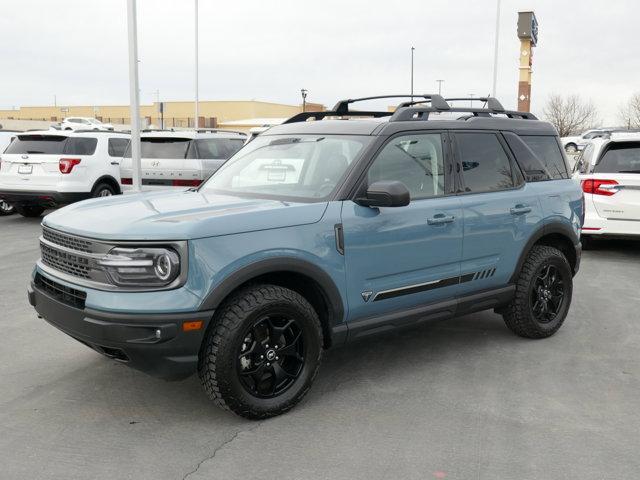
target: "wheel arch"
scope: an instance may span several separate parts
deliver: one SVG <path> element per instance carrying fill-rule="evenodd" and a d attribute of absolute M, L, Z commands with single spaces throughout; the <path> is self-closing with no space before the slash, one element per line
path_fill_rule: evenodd
<path fill-rule="evenodd" d="M 541 227 L 531 236 L 519 257 L 518 262 L 510 281 L 511 283 L 515 282 L 527 257 L 532 249 L 535 245 L 544 245 L 556 248 L 564 254 L 570 265 L 574 276 L 579 266 L 579 246 L 580 240 L 570 226 L 559 222 L 554 222 Z"/>
<path fill-rule="evenodd" d="M 230 274 L 208 294 L 201 306 L 201 310 L 216 310 L 231 294 L 248 285 L 261 283 L 278 285 L 295 291 L 303 296 L 314 308 L 319 315 L 322 326 L 324 347 L 329 348 L 332 344 L 332 331 L 335 326 L 343 321 L 344 313 L 344 305 L 339 290 L 330 276 L 321 268 L 307 261 L 295 258 L 288 258 L 277 257 L 252 263 Z"/>
<path fill-rule="evenodd" d="M 111 175 L 103 175 L 97 179 L 94 183 L 91 190 L 92 193 L 100 183 L 104 183 L 108 184 L 114 188 L 116 194 L 121 194 L 122 192 L 119 182 Z"/>

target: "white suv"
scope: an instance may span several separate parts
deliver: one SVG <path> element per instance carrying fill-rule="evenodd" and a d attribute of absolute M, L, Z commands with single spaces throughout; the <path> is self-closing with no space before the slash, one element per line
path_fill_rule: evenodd
<path fill-rule="evenodd" d="M 64 118 L 60 125 L 60 130 L 98 130 L 113 131 L 114 129 L 113 125 L 109 124 L 105 124 L 98 120 L 94 118 L 84 117 L 68 117 Z"/>
<path fill-rule="evenodd" d="M 160 131 L 149 131 L 141 133 L 141 156 L 142 182 L 143 190 L 162 189 L 174 187 L 194 187 L 199 185 L 210 176 L 244 145 L 248 136 L 242 132 L 219 130 L 210 130 Z M 121 178 L 125 191 L 132 183 L 132 165 L 129 148 L 121 165 Z"/>
<path fill-rule="evenodd" d="M 596 138 L 587 143 L 580 158 L 574 168 L 574 174 L 581 182 L 585 200 L 585 218 L 582 230 L 583 244 L 586 248 L 595 237 L 634 237 L 640 239 L 640 133 L 613 133 L 601 138 Z"/>
<path fill-rule="evenodd" d="M 129 143 L 129 134 L 94 131 L 87 132 L 50 131 L 19 133 L 0 157 L 0 199 L 14 206 L 21 215 L 29 217 L 38 217 L 46 208 L 58 206 L 93 197 L 108 196 L 121 193 L 119 163 Z"/>
<path fill-rule="evenodd" d="M 0 155 L 16 136 L 19 132 L 11 130 L 0 130 Z M 1 199 L 0 200 L 0 216 L 12 215 L 15 211 L 15 208 L 10 204 Z"/>

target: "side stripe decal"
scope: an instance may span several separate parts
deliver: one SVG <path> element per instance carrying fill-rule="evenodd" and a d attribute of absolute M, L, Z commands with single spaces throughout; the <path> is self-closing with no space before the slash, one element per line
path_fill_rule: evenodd
<path fill-rule="evenodd" d="M 476 272 L 468 273 L 460 276 L 454 277 L 397 288 L 378 292 L 373 297 L 373 302 L 426 291 L 468 282 L 493 276 L 496 270 L 496 268 Z"/>

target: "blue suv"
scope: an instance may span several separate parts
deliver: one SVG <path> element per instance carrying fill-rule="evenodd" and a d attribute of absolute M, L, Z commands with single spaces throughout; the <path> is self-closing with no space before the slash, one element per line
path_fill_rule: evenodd
<path fill-rule="evenodd" d="M 502 315 L 508 328 L 521 337 L 536 339 L 551 336 L 561 327 L 570 306 L 573 278 L 580 264 L 580 233 L 584 208 L 580 186 L 571 179 L 555 129 L 528 113 L 507 111 L 494 98 L 483 98 L 484 106 L 460 108 L 438 95 L 421 95 L 400 104 L 394 112 L 351 110 L 353 102 L 386 96 L 342 101 L 331 111 L 301 113 L 251 141 L 200 187 L 178 192 L 157 192 L 83 201 L 44 217 L 40 255 L 29 290 L 29 301 L 47 322 L 98 352 L 157 377 L 177 380 L 197 372 L 208 395 L 219 405 L 247 418 L 264 418 L 288 411 L 307 393 L 316 375 L 325 349 L 395 328 L 491 309 Z"/>

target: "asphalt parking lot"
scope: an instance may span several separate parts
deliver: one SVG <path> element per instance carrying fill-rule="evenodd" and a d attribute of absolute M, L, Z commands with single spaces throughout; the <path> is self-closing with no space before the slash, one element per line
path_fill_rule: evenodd
<path fill-rule="evenodd" d="M 553 338 L 537 341 L 520 339 L 509 332 L 498 315 L 487 312 L 409 330 L 328 352 L 316 383 L 304 401 L 287 415 L 259 423 L 243 420 L 210 404 L 195 377 L 175 384 L 157 380 L 102 357 L 38 319 L 26 300 L 26 285 L 38 252 L 39 220 L 0 216 L 0 477 L 4 479 L 321 479 L 608 479 L 637 478 L 640 467 L 640 329 L 638 289 L 640 278 L 640 245 L 612 241 L 584 254 L 581 271 L 575 281 L 573 305 L 564 327 Z"/>

